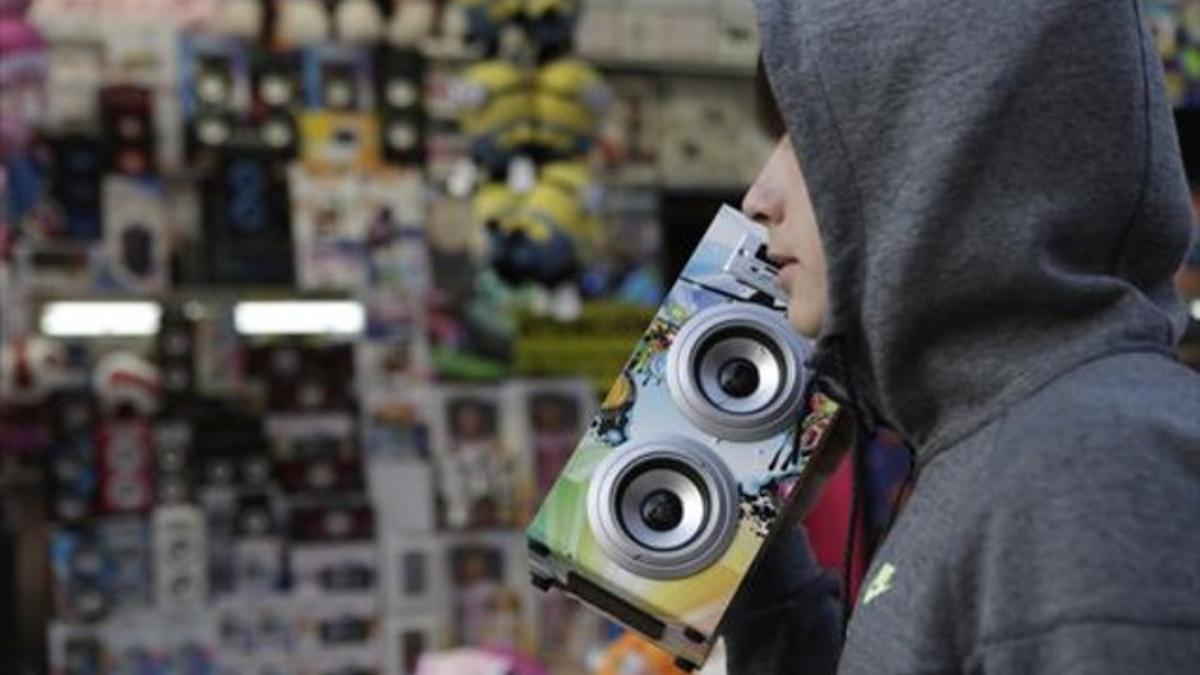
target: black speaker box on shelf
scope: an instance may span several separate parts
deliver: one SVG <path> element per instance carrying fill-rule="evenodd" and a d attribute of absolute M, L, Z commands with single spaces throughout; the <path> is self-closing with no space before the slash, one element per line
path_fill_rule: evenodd
<path fill-rule="evenodd" d="M 274 473 L 281 488 L 287 493 L 321 493 L 355 491 L 361 491 L 363 487 L 362 467 L 358 457 L 352 458 L 333 458 L 320 461 L 294 460 L 275 463 Z"/>
<path fill-rule="evenodd" d="M 176 303 L 164 306 L 159 329 L 155 342 L 155 358 L 161 374 L 161 384 L 165 410 L 169 411 L 184 407 L 195 395 L 196 359 L 195 343 L 196 337 L 195 323 L 187 314 L 184 308 Z"/>
<path fill-rule="evenodd" d="M 184 81 L 184 98 L 188 102 L 185 123 L 185 150 L 188 158 L 194 160 L 206 159 L 221 151 L 236 139 L 245 122 L 245 94 L 249 86 L 245 65 L 243 49 L 233 44 L 214 44 L 191 47 L 196 52 L 187 54 L 187 76 Z"/>
<path fill-rule="evenodd" d="M 268 409 L 274 412 L 346 411 L 353 406 L 353 379 L 354 351 L 351 345 L 310 346 L 299 344 L 268 344 L 249 347 L 247 355 L 247 377 L 259 383 L 265 389 Z"/>
<path fill-rule="evenodd" d="M 155 484 L 156 502 L 160 505 L 172 505 L 184 503 L 192 498 L 192 458 L 194 453 L 192 449 L 193 433 L 189 422 L 182 419 L 160 420 L 156 425 L 155 434 L 156 468 Z"/>
<path fill-rule="evenodd" d="M 254 127 L 258 141 L 265 147 L 283 159 L 293 159 L 300 155 L 301 138 L 297 115 L 303 102 L 302 64 L 297 53 L 287 52 L 274 54 L 266 54 L 257 60 L 253 71 L 254 89 Z"/>
<path fill-rule="evenodd" d="M 381 138 L 385 159 L 390 162 L 405 165 L 423 164 L 425 157 L 425 81 L 426 59 L 418 50 L 384 47 L 377 52 L 376 65 L 376 99 L 382 123 Z"/>
<path fill-rule="evenodd" d="M 156 134 L 154 126 L 153 95 L 147 88 L 133 85 L 111 85 L 99 89 L 102 132 L 105 144 L 108 170 L 112 172 L 136 176 L 156 173 Z"/>
<path fill-rule="evenodd" d="M 338 45 L 309 50 L 306 68 L 309 79 L 307 83 L 311 87 L 306 96 L 309 106 L 335 112 L 349 112 L 370 110 L 372 95 L 370 77 L 370 54 L 353 47 Z"/>
<path fill-rule="evenodd" d="M 293 505 L 289 511 L 289 528 L 291 539 L 296 542 L 360 541 L 373 539 L 375 532 L 374 514 L 369 505 L 348 503 L 352 499 L 348 497 L 329 500 L 330 504 Z"/>
<path fill-rule="evenodd" d="M 301 106 L 303 97 L 302 63 L 297 52 L 283 52 L 263 55 L 255 64 L 253 73 L 255 102 L 258 106 L 273 109 L 294 109 Z"/>
<path fill-rule="evenodd" d="M 255 125 L 258 140 L 267 148 L 281 159 L 290 160 L 299 156 L 302 139 L 296 115 L 293 111 L 285 109 L 274 109 L 264 112 Z"/>
<path fill-rule="evenodd" d="M 192 408 L 192 450 L 191 465 L 196 473 L 195 482 L 201 486 L 235 487 L 260 485 L 271 478 L 267 460 L 268 442 L 264 434 L 261 419 L 244 411 L 244 402 L 233 400 L 201 399 Z M 266 469 L 256 468 L 261 463 Z"/>

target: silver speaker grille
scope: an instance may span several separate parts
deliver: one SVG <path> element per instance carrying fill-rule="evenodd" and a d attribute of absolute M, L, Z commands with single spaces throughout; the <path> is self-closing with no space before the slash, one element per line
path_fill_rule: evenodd
<path fill-rule="evenodd" d="M 695 440 L 679 436 L 663 436 L 628 445 L 608 456 L 597 468 L 590 485 L 587 500 L 589 523 L 600 546 L 612 560 L 629 571 L 648 578 L 673 579 L 692 575 L 712 564 L 724 553 L 736 532 L 738 509 L 735 480 L 727 467 L 713 451 Z"/>
<path fill-rule="evenodd" d="M 684 325 L 672 344 L 668 357 L 667 380 L 673 401 L 689 420 L 707 433 L 724 440 L 751 441 L 768 438 L 797 423 L 808 381 L 805 365 L 811 350 L 778 313 L 759 306 L 738 303 L 724 305 L 700 312 Z"/>

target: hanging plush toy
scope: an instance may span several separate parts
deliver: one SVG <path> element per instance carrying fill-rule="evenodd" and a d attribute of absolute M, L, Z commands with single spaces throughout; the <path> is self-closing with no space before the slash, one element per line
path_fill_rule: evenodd
<path fill-rule="evenodd" d="M 278 14 L 276 33 L 276 38 L 282 46 L 290 48 L 302 48 L 317 45 L 329 41 L 331 31 L 330 20 L 324 4 L 321 0 L 281 0 L 276 3 Z"/>
<path fill-rule="evenodd" d="M 459 112 L 461 128 L 469 140 L 472 158 L 489 173 L 496 175 L 503 173 L 514 154 L 529 143 L 533 134 L 533 112 L 526 74 L 514 64 L 501 60 L 484 61 L 468 68 L 456 85 L 453 97 Z"/>
<path fill-rule="evenodd" d="M 535 144 L 551 157 L 570 158 L 587 152 L 596 138 L 601 118 L 611 102 L 611 94 L 600 75 L 592 66 L 578 59 L 561 59 L 547 64 L 540 69 L 536 77 L 533 104 L 536 123 Z"/>
<path fill-rule="evenodd" d="M 0 350 L 0 402 L 11 405 L 26 406 L 40 404 L 52 393 L 66 383 L 68 358 L 64 346 L 54 341 L 40 337 L 10 339 Z"/>
<path fill-rule="evenodd" d="M 447 10 L 453 15 L 461 16 L 463 30 L 461 38 L 465 45 L 487 58 L 498 56 L 506 27 L 514 26 L 521 15 L 522 0 L 454 0 Z"/>
<path fill-rule="evenodd" d="M 128 351 L 118 351 L 107 354 L 96 364 L 93 375 L 93 386 L 96 398 L 105 413 L 112 416 L 131 416 L 145 418 L 153 416 L 157 412 L 161 400 L 159 371 L 157 367 L 142 357 Z"/>
<path fill-rule="evenodd" d="M 264 7 L 261 0 L 225 0 L 217 6 L 213 21 L 213 28 L 218 33 L 251 41 L 259 40 L 262 36 L 265 17 Z"/>
<path fill-rule="evenodd" d="M 382 38 L 384 30 L 384 18 L 377 3 L 373 0 L 342 0 L 337 6 L 334 15 L 334 21 L 338 38 L 343 42 L 362 45 L 371 45 L 376 43 Z"/>
<path fill-rule="evenodd" d="M 437 9 L 432 0 L 398 0 L 393 12 L 392 17 L 387 29 L 387 38 L 392 45 L 398 47 L 416 47 L 433 33 L 437 13 Z"/>
<path fill-rule="evenodd" d="M 521 14 L 531 37 L 543 59 L 556 58 L 571 51 L 574 44 L 574 35 L 581 12 L 581 0 L 524 0 Z"/>

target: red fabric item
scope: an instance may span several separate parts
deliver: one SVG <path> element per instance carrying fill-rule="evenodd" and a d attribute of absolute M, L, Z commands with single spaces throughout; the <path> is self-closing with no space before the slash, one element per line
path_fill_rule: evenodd
<path fill-rule="evenodd" d="M 847 544 L 853 501 L 853 461 L 849 452 L 837 470 L 827 483 L 822 494 L 813 510 L 804 522 L 811 543 L 818 562 L 823 566 L 840 577 L 843 572 L 845 548 Z M 867 566 L 865 547 L 865 508 L 860 514 L 855 558 L 852 564 L 851 594 L 856 597 Z"/>

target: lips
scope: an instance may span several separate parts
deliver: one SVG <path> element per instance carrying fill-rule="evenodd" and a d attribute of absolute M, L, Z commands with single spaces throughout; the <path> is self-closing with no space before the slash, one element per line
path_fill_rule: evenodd
<path fill-rule="evenodd" d="M 796 273 L 796 268 L 799 262 L 797 258 L 777 251 L 768 250 L 767 256 L 771 263 L 775 265 L 779 270 L 779 274 L 775 281 L 776 285 L 786 292 L 789 292 L 793 278 Z"/>
<path fill-rule="evenodd" d="M 776 285 L 787 294 L 789 295 L 794 277 L 797 272 L 798 266 L 797 261 L 793 260 L 784 263 L 779 269 L 779 273 L 775 281 Z"/>

